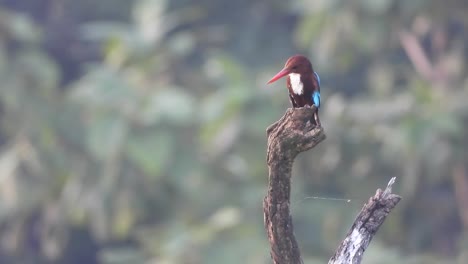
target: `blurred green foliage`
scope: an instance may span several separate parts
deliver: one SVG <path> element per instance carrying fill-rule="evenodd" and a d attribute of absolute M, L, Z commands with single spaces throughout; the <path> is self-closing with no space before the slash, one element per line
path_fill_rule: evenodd
<path fill-rule="evenodd" d="M 467 172 L 468 86 L 467 70 L 468 34 L 468 8 L 463 0 L 435 1 L 362 0 L 348 1 L 230 1 L 136 0 L 132 1 L 2 0 L 0 10 L 0 254 L 1 263 L 269 263 L 269 247 L 263 227 L 261 201 L 266 192 L 267 181 L 265 128 L 279 118 L 289 104 L 283 84 L 266 88 L 265 81 L 281 67 L 286 58 L 295 53 L 308 54 L 322 78 L 323 105 L 320 116 L 328 138 L 315 149 L 299 156 L 294 167 L 293 220 L 305 263 L 324 263 L 342 239 L 361 206 L 378 187 L 383 187 L 392 176 L 397 176 L 397 193 L 403 194 L 404 200 L 388 219 L 365 255 L 365 263 L 466 263 L 468 259 L 468 176 Z M 351 199 L 350 203 L 312 199 L 311 196 Z"/>

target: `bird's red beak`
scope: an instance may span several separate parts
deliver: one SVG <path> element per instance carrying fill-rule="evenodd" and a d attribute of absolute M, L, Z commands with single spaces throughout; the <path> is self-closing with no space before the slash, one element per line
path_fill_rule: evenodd
<path fill-rule="evenodd" d="M 268 84 L 272 83 L 285 76 L 289 74 L 290 72 L 290 70 L 286 68 L 283 69 L 279 72 L 270 80 L 269 80 L 267 84 Z"/>

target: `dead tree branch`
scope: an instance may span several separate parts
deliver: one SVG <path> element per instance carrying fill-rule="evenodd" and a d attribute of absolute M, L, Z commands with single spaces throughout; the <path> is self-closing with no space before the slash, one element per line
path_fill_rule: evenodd
<path fill-rule="evenodd" d="M 283 117 L 268 128 L 267 133 L 268 138 L 267 161 L 269 172 L 269 184 L 267 194 L 263 201 L 264 215 L 264 222 L 271 248 L 271 255 L 274 264 L 298 264 L 302 263 L 299 247 L 295 238 L 290 210 L 291 171 L 294 160 L 297 155 L 314 147 L 326 138 L 323 129 L 314 125 L 312 121 L 316 107 L 309 108 L 288 109 Z M 376 193 L 362 209 L 347 236 L 331 259 L 329 263 L 360 263 L 363 253 L 385 218 L 401 199 L 401 197 L 391 193 L 391 187 L 396 179 L 392 178 L 384 192 L 378 189 Z"/>
<path fill-rule="evenodd" d="M 330 259 L 329 264 L 343 264 L 345 263 L 356 264 L 360 263 L 364 252 L 375 234 L 383 223 L 385 219 L 390 212 L 402 198 L 396 194 L 392 194 L 392 186 L 396 180 L 394 176 L 389 182 L 385 190 L 378 189 L 375 195 L 369 199 L 368 203 L 364 205 L 347 235 L 339 247 L 334 256 Z"/>
<path fill-rule="evenodd" d="M 322 128 L 316 127 L 311 121 L 316 108 L 306 108 L 288 109 L 282 118 L 267 129 L 268 142 L 267 159 L 269 170 L 269 182 L 268 193 L 263 202 L 264 214 L 264 222 L 271 247 L 271 256 L 275 264 L 284 264 L 288 263 L 295 264 L 302 263 L 300 252 L 293 231 L 292 218 L 290 214 L 290 202 L 291 172 L 294 159 L 301 152 L 309 150 L 325 139 L 325 135 Z"/>

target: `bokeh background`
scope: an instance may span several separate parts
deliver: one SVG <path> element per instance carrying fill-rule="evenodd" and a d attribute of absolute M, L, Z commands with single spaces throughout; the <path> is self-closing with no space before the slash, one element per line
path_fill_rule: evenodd
<path fill-rule="evenodd" d="M 282 116 L 289 103 L 284 81 L 266 87 L 266 81 L 281 68 L 289 56 L 300 52 L 310 57 L 322 81 L 322 101 L 321 118 L 327 137 L 318 147 L 297 157 L 293 172 L 292 207 L 295 230 L 305 263 L 325 263 L 340 243 L 364 202 L 394 176 L 398 177 L 394 191 L 404 198 L 387 220 L 365 254 L 364 263 L 468 263 L 468 74 L 468 5 L 466 0 L 427 1 L 417 0 L 301 0 L 297 1 L 237 0 L 99 0 L 0 0 L 0 263 L 98 263 L 109 264 L 132 263 L 270 263 L 269 247 L 263 225 L 262 199 L 266 193 L 267 180 L 265 128 Z M 310 197 L 322 197 L 352 200 L 315 199 Z"/>

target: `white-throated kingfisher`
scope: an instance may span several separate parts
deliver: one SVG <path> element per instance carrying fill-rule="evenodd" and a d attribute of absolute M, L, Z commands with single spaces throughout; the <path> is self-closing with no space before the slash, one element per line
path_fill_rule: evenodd
<path fill-rule="evenodd" d="M 318 74 L 313 69 L 311 62 L 305 56 L 299 55 L 295 55 L 288 59 L 283 69 L 274 76 L 268 83 L 268 85 L 287 75 L 287 87 L 289 91 L 289 97 L 293 107 L 294 108 L 316 105 L 317 110 L 314 114 L 314 118 L 316 126 L 321 126 L 318 114 L 318 110 L 320 107 L 320 79 Z"/>

